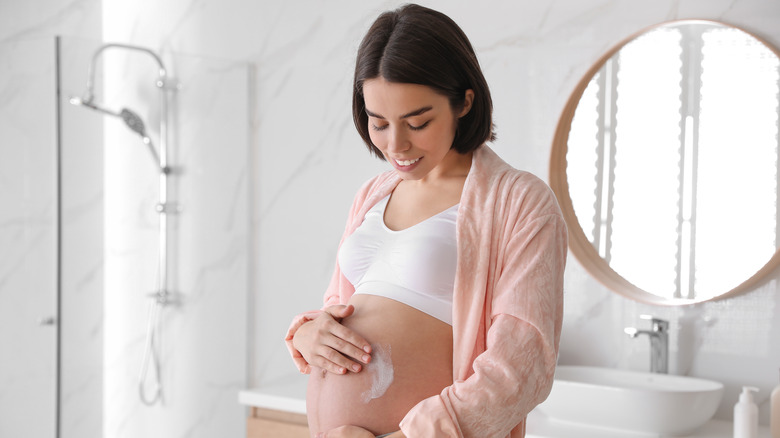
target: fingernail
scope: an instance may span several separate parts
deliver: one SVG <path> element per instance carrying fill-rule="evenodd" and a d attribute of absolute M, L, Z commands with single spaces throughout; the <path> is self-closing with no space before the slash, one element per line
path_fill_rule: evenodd
<path fill-rule="evenodd" d="M 367 345 L 363 347 L 363 350 L 367 353 L 371 353 L 371 347 L 368 345 Z"/>
<path fill-rule="evenodd" d="M 364 363 L 368 363 L 370 360 L 370 355 L 364 355 L 363 354 L 362 359 Z"/>
<path fill-rule="evenodd" d="M 356 364 L 355 363 L 352 367 L 352 368 L 355 372 L 359 372 L 361 368 L 360 365 Z"/>
<path fill-rule="evenodd" d="M 340 374 L 345 374 L 347 370 L 345 369 L 347 368 L 343 368 L 343 367 L 339 369 Z"/>

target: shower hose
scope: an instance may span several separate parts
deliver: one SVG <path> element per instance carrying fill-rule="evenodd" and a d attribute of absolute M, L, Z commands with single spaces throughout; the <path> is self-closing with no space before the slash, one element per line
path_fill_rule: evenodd
<path fill-rule="evenodd" d="M 152 300 L 149 305 L 148 318 L 146 332 L 145 350 L 143 356 L 138 385 L 140 398 L 143 403 L 148 406 L 152 406 L 159 401 L 163 402 L 163 394 L 160 373 L 159 343 L 162 308 L 164 305 L 164 299 L 162 294 L 157 293 L 157 298 Z M 147 390 L 147 378 L 150 368 L 153 374 L 152 379 L 152 387 Z M 150 393 L 146 392 L 149 389 Z"/>

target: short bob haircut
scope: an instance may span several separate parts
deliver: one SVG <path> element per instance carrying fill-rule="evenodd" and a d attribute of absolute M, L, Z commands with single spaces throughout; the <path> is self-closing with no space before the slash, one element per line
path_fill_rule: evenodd
<path fill-rule="evenodd" d="M 471 110 L 458 120 L 457 131 L 451 147 L 462 154 L 475 150 L 487 141 L 495 140 L 494 128 L 492 120 L 492 101 L 488 86 L 480 67 L 475 53 L 466 35 L 454 21 L 440 12 L 414 4 L 409 4 L 380 15 L 367 32 L 358 50 L 353 85 L 353 120 L 359 133 L 372 153 L 381 159 L 386 159 L 370 138 L 363 89 L 364 81 L 381 77 L 390 82 L 416 84 L 428 86 L 449 99 L 452 110 L 457 113 L 463 108 L 466 90 L 471 89 L 475 92 Z"/>

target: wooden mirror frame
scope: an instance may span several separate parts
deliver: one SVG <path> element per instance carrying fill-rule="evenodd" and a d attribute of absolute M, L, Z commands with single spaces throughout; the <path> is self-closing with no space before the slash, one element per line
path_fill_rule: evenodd
<path fill-rule="evenodd" d="M 645 28 L 631 35 L 605 53 L 587 71 L 575 88 L 565 105 L 555 131 L 551 152 L 549 172 L 550 186 L 556 195 L 568 228 L 570 249 L 580 263 L 592 276 L 609 289 L 628 298 L 645 303 L 657 305 L 684 305 L 718 300 L 734 296 L 747 291 L 755 287 L 780 264 L 780 247 L 765 265 L 749 278 L 729 291 L 717 296 L 698 299 L 671 299 L 656 295 L 637 287 L 611 268 L 607 262 L 601 257 L 586 236 L 576 216 L 570 195 L 567 174 L 567 164 L 568 140 L 572 121 L 582 95 L 592 79 L 607 61 L 627 44 L 642 35 L 657 28 L 674 24 L 693 23 L 702 23 L 719 25 L 737 29 L 751 36 L 763 44 L 780 58 L 780 51 L 765 39 L 734 25 L 712 20 L 684 19 L 665 22 Z"/>

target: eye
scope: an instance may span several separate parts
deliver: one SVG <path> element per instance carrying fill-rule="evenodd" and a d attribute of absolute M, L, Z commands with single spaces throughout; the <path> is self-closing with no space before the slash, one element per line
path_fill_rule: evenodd
<path fill-rule="evenodd" d="M 375 125 L 377 124 L 371 123 L 371 128 L 375 131 L 382 131 L 386 129 L 388 125 L 387 124 L 380 126 Z"/>
<path fill-rule="evenodd" d="M 409 128 L 414 131 L 418 131 L 423 129 L 429 125 L 430 121 L 430 120 L 422 124 L 423 125 L 416 126 L 409 124 Z"/>

